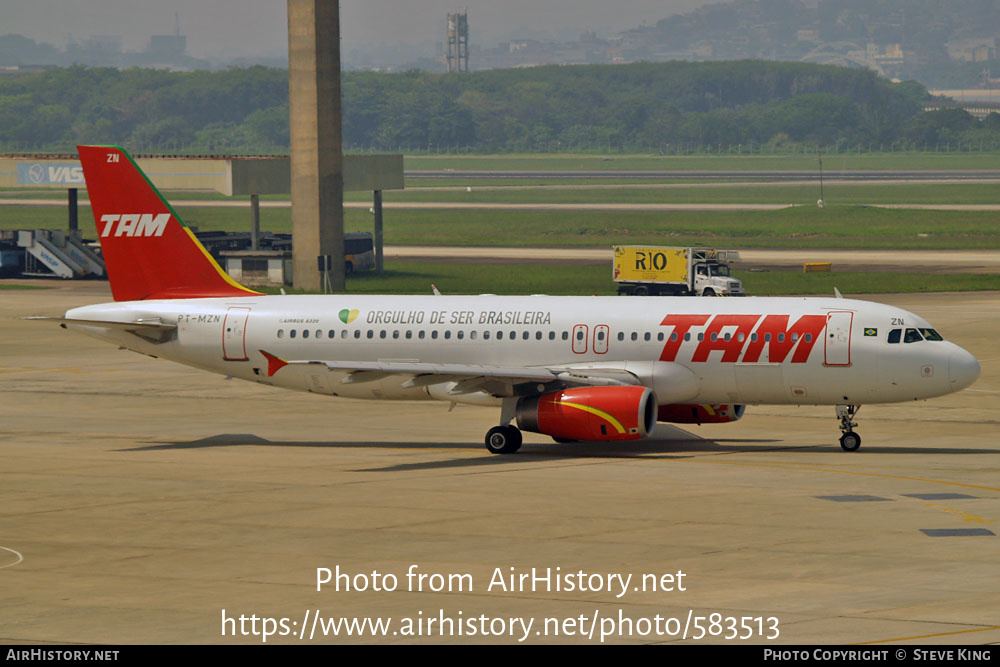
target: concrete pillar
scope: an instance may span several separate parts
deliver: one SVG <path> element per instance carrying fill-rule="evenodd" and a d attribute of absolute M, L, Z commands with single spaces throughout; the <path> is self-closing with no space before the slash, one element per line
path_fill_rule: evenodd
<path fill-rule="evenodd" d="M 251 205 L 251 249 L 255 251 L 259 249 L 260 223 L 260 207 L 258 194 L 252 194 L 250 199 Z"/>
<path fill-rule="evenodd" d="M 376 271 L 379 274 L 383 273 L 384 268 L 383 251 L 383 243 L 382 190 L 374 190 L 373 195 L 374 227 L 374 243 Z"/>
<path fill-rule="evenodd" d="M 78 232 L 78 188 L 68 188 L 68 228 L 70 232 Z"/>
<path fill-rule="evenodd" d="M 317 256 L 330 255 L 332 260 L 330 283 L 334 291 L 344 291 L 342 132 L 341 122 L 339 0 L 288 0 L 289 79 L 290 93 L 291 192 L 293 244 L 293 279 L 295 288 L 318 291 L 323 285 L 317 262 Z"/>

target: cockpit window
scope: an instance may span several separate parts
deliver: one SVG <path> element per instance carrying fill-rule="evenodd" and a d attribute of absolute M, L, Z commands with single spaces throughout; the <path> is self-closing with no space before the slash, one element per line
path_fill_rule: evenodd
<path fill-rule="evenodd" d="M 925 340 L 932 341 L 943 341 L 943 338 L 936 330 L 927 328 L 921 328 L 919 330 Z"/>
<path fill-rule="evenodd" d="M 888 335 L 888 343 L 893 344 L 897 344 L 900 342 L 902 330 L 900 329 L 892 329 Z"/>
<path fill-rule="evenodd" d="M 905 329 L 904 343 L 909 343 L 918 342 L 923 340 L 923 338 L 918 330 L 911 328 Z"/>

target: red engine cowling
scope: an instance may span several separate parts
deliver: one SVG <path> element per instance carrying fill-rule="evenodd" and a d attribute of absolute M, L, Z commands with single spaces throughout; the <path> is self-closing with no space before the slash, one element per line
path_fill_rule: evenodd
<path fill-rule="evenodd" d="M 650 388 L 635 386 L 616 386 L 612 387 L 590 387 L 570 389 L 519 399 L 516 410 L 517 425 L 522 430 L 535 432 L 567 440 L 602 441 L 635 440 L 647 437 L 656 424 L 657 404 L 654 392 Z"/>
<path fill-rule="evenodd" d="M 741 419 L 745 411 L 746 405 L 730 405 L 724 404 L 702 405 L 672 404 L 658 406 L 657 421 L 664 422 L 693 424 L 714 423 L 722 423 L 733 422 Z"/>

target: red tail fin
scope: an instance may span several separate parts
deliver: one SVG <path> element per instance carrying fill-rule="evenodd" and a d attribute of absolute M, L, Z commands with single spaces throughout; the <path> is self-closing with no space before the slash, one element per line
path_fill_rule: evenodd
<path fill-rule="evenodd" d="M 78 150 L 114 299 L 118 301 L 185 298 L 250 296 L 259 294 L 240 285 L 226 275 L 123 148 L 111 146 L 79 146 Z"/>

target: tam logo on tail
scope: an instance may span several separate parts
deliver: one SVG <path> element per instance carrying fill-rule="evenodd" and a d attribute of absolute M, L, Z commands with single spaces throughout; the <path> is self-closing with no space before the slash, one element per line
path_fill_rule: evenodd
<path fill-rule="evenodd" d="M 113 295 L 116 301 L 153 299 L 220 298 L 255 296 L 259 294 L 238 284 L 224 272 L 124 149 L 112 146 L 79 146 L 78 150 Z"/>
<path fill-rule="evenodd" d="M 123 236 L 162 236 L 170 217 L 169 212 L 156 215 L 150 214 L 106 214 L 101 216 L 101 222 L 106 223 L 100 236 L 109 237 L 114 228 L 114 237 Z"/>

